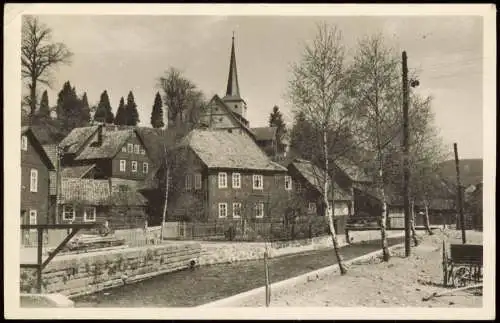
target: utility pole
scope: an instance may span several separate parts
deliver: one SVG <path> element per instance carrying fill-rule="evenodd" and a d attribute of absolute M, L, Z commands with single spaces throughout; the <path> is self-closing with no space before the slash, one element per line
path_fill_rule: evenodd
<path fill-rule="evenodd" d="M 54 224 L 58 224 L 59 209 L 61 181 L 60 176 L 60 162 L 62 154 L 61 146 L 57 145 L 56 144 L 56 181 L 55 186 L 56 184 L 55 190 L 56 190 L 55 194 L 56 196 L 55 207 Z"/>
<path fill-rule="evenodd" d="M 463 192 L 460 179 L 459 160 L 458 155 L 457 143 L 454 143 L 455 165 L 456 165 L 457 185 L 458 202 L 459 206 L 460 222 L 461 226 L 462 238 L 462 244 L 466 244 L 465 220 L 464 218 L 463 199 L 462 192 L 463 194 Z"/>
<path fill-rule="evenodd" d="M 407 56 L 406 51 L 402 51 L 402 73 L 403 95 L 403 165 L 404 169 L 403 174 L 404 212 L 405 240 L 405 256 L 408 257 L 411 255 L 411 247 L 410 243 L 411 235 L 411 227 L 409 195 L 409 188 L 410 174 L 408 165 L 409 153 L 409 88 L 408 77 Z"/>

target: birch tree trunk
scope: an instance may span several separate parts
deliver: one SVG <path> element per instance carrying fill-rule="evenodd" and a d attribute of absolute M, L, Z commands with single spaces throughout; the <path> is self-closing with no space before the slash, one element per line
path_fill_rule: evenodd
<path fill-rule="evenodd" d="M 382 167 L 379 172 L 381 185 L 380 188 L 381 193 L 382 197 L 382 213 L 380 221 L 380 226 L 381 238 L 383 254 L 383 259 L 385 262 L 389 261 L 391 255 L 388 246 L 387 236 L 386 232 L 387 214 L 387 204 L 385 190 L 382 181 L 382 177 L 383 174 Z"/>
<path fill-rule="evenodd" d="M 163 208 L 162 221 L 160 235 L 160 240 L 163 241 L 164 235 L 164 228 L 166 217 L 168 202 L 170 178 L 170 167 L 167 166 L 166 175 L 166 180 L 165 195 L 164 210 Z"/>
<path fill-rule="evenodd" d="M 415 204 L 413 199 L 411 202 L 411 229 L 412 237 L 415 246 L 418 246 L 419 242 L 417 238 L 415 227 Z"/>
<path fill-rule="evenodd" d="M 340 248 L 338 242 L 334 227 L 333 219 L 334 208 L 332 204 L 332 211 L 331 215 L 328 211 L 329 207 L 328 192 L 328 184 L 329 172 L 328 174 L 329 166 L 328 156 L 327 135 L 327 131 L 326 126 L 323 130 L 323 149 L 325 161 L 325 171 L 326 173 L 324 177 L 324 188 L 323 197 L 325 206 L 323 211 L 326 218 L 327 218 L 330 231 L 330 234 L 332 241 L 336 258 L 338 263 L 341 275 L 344 275 L 348 272 L 343 262 L 343 258 L 340 252 Z M 333 184 L 332 186 L 332 197 L 333 195 Z"/>
<path fill-rule="evenodd" d="M 425 225 L 426 230 L 429 235 L 433 235 L 433 233 L 431 229 L 430 228 L 429 212 L 428 203 L 427 201 L 424 201 L 424 205 L 425 211 L 424 215 Z"/>

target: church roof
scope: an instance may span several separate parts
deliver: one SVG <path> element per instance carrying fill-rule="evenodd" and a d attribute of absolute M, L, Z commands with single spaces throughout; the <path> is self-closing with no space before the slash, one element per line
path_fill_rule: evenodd
<path fill-rule="evenodd" d="M 234 39 L 234 35 L 232 39 L 232 44 L 230 62 L 229 69 L 228 80 L 225 99 L 241 99 L 240 96 L 239 86 L 238 79 L 235 54 Z"/>

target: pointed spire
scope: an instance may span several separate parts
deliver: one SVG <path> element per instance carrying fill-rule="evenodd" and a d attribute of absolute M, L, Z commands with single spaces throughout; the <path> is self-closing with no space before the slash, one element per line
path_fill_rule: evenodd
<path fill-rule="evenodd" d="M 226 93 L 226 97 L 240 98 L 239 87 L 237 73 L 236 60 L 235 56 L 234 35 L 234 30 L 233 32 L 232 43 L 231 54 L 229 70 L 228 80 Z"/>

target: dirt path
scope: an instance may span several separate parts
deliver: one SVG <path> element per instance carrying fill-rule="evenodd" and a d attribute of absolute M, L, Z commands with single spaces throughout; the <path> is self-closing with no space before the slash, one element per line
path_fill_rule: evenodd
<path fill-rule="evenodd" d="M 421 244 L 413 249 L 410 259 L 404 258 L 404 248 L 392 251 L 392 257 L 389 263 L 383 263 L 379 258 L 363 263 L 351 264 L 347 275 L 342 277 L 336 272 L 321 279 L 293 286 L 284 290 L 272 292 L 271 306 L 306 306 L 310 307 L 322 306 L 350 307 L 355 306 L 378 307 L 400 307 L 404 306 L 419 307 L 482 307 L 482 296 L 475 294 L 471 291 L 457 292 L 451 295 L 438 297 L 425 302 L 421 298 L 428 296 L 434 292 L 446 290 L 439 285 L 442 284 L 442 252 L 441 247 L 443 237 L 447 242 L 460 243 L 460 231 L 436 231 L 432 237 L 420 232 Z M 468 243 L 482 243 L 482 232 L 467 231 L 467 237 Z M 240 306 L 262 306 L 261 300 L 251 300 Z"/>

